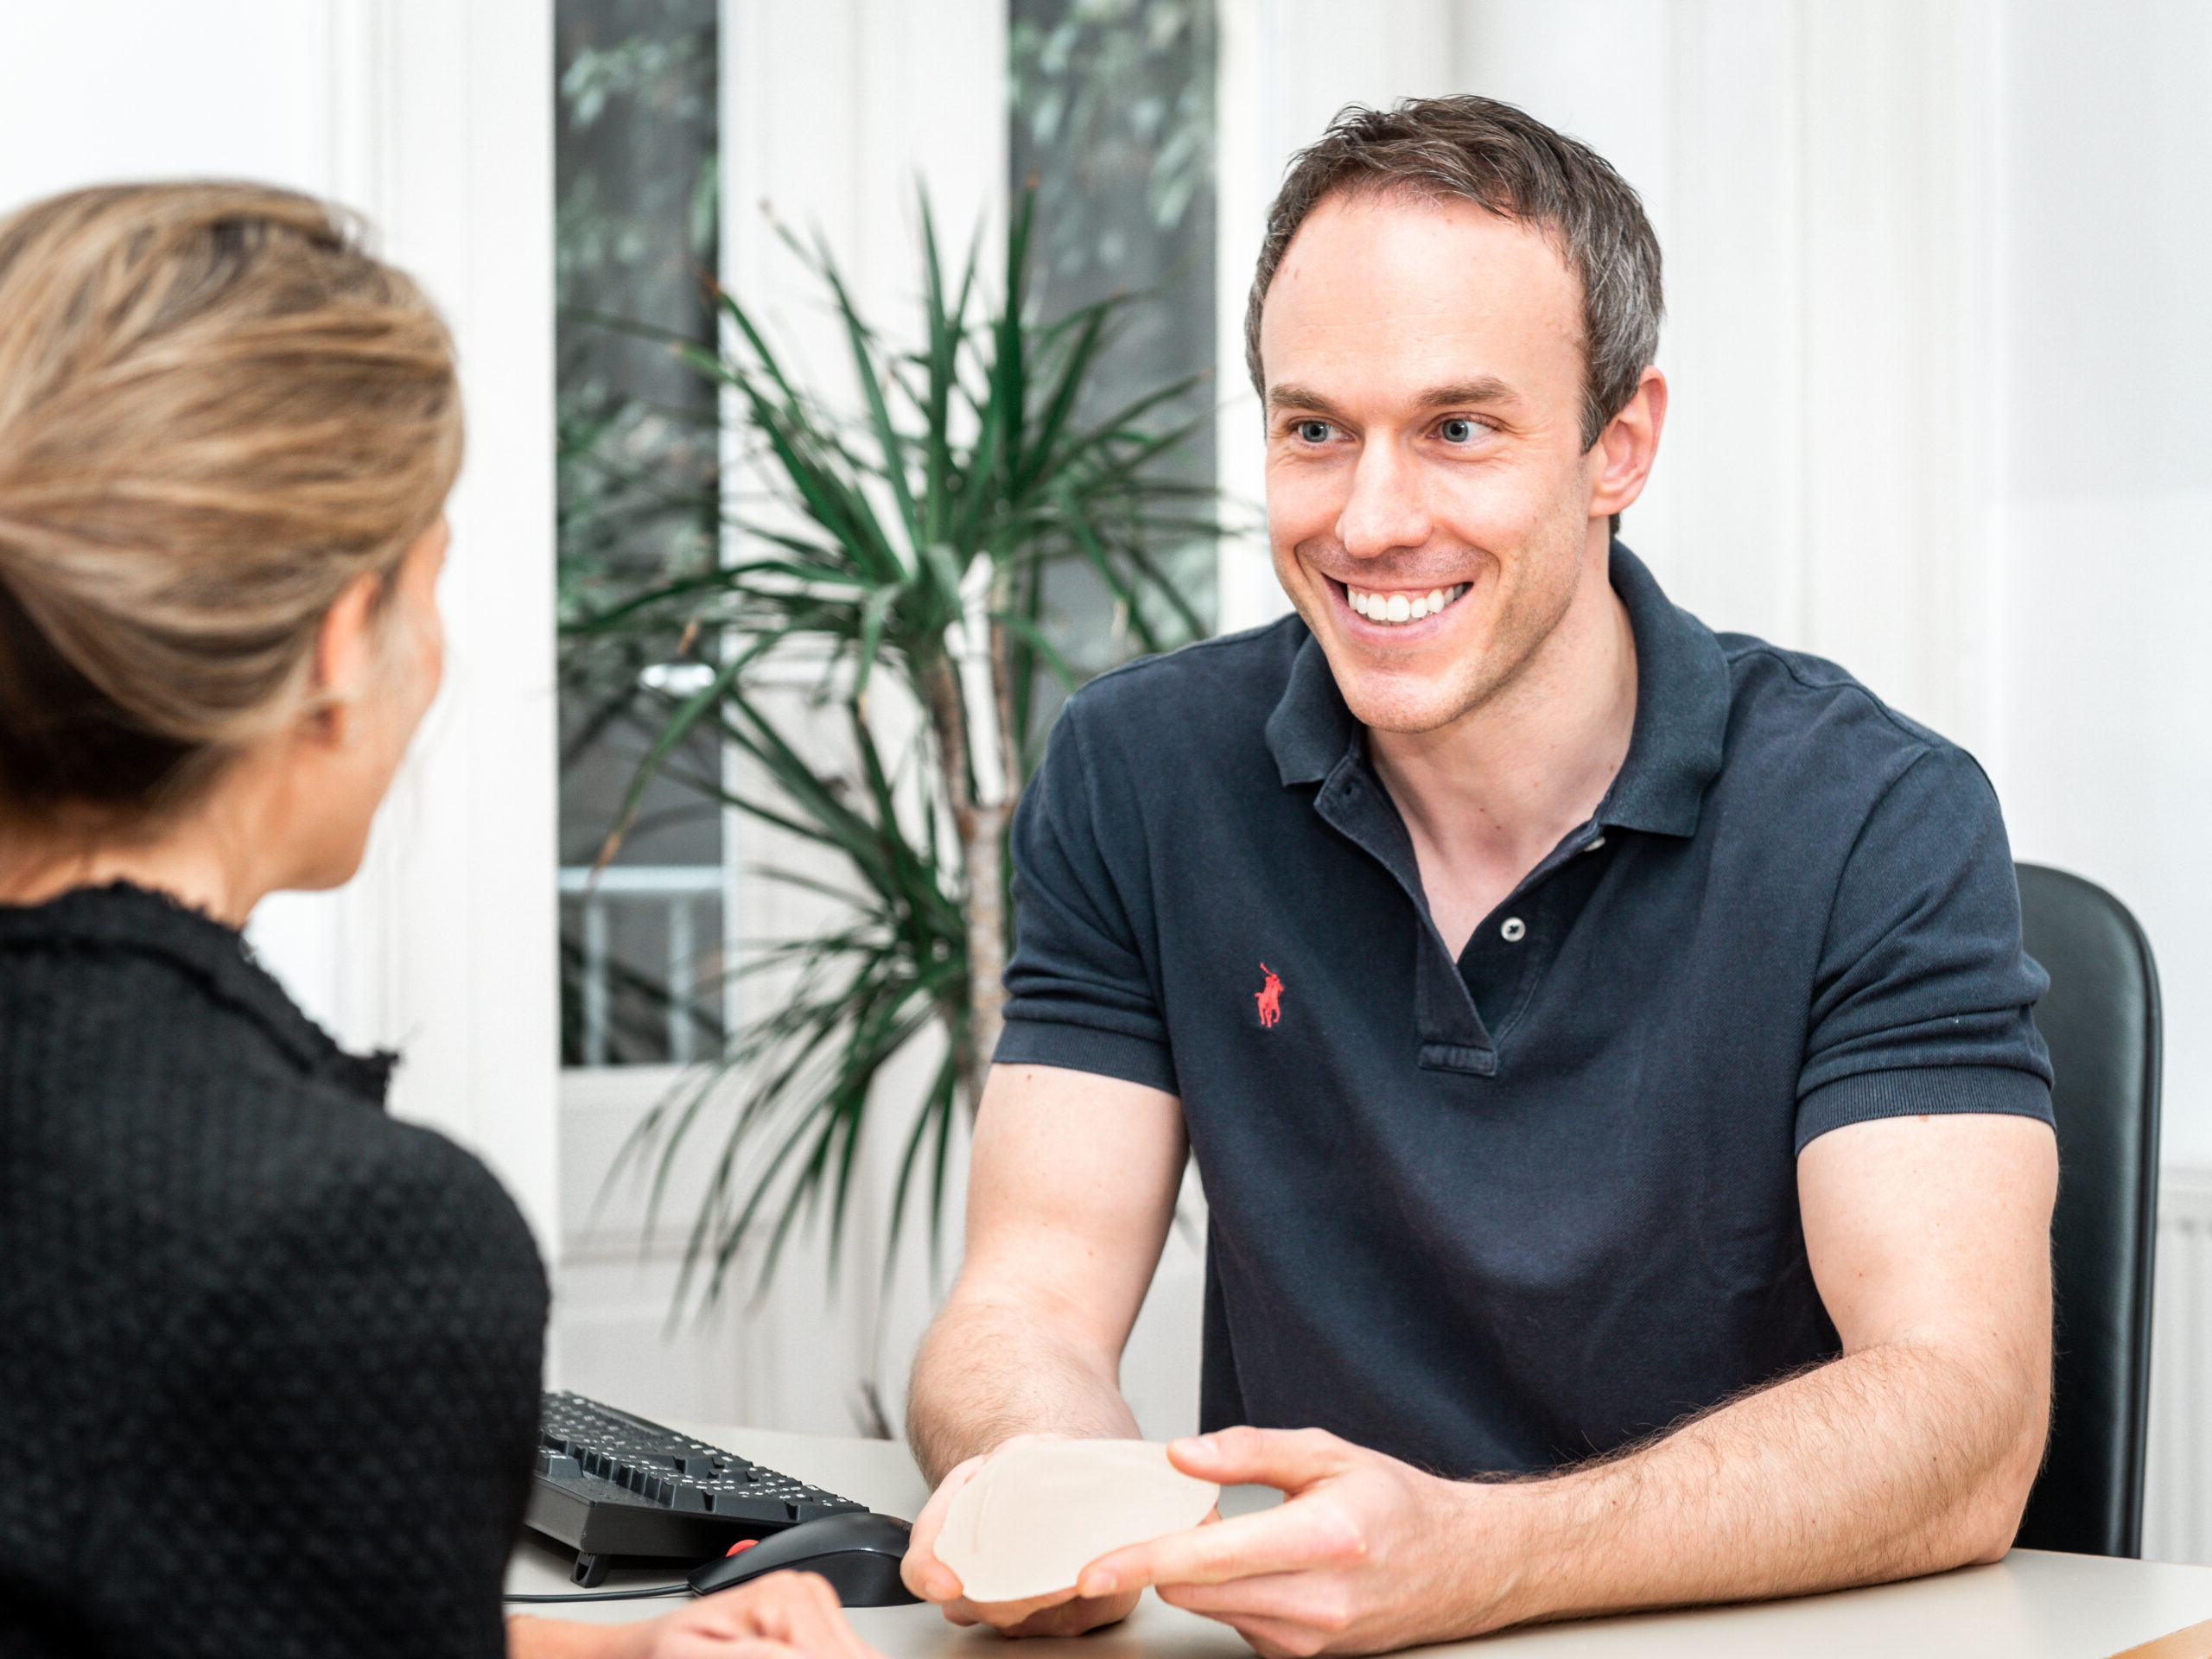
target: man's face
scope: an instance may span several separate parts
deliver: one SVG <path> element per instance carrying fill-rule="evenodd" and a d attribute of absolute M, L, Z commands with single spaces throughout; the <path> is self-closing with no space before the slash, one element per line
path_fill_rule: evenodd
<path fill-rule="evenodd" d="M 1274 561 L 1281 582 L 1324 649 L 1352 714 L 1370 728 L 1408 733 L 1436 730 L 1473 711 L 1516 676 L 1566 613 L 1603 529 L 1591 516 L 1606 446 L 1584 451 L 1580 429 L 1584 371 L 1580 284 L 1546 234 L 1463 200 L 1340 194 L 1324 200 L 1297 231 L 1265 298 L 1261 334 L 1268 429 L 1267 499 Z"/>

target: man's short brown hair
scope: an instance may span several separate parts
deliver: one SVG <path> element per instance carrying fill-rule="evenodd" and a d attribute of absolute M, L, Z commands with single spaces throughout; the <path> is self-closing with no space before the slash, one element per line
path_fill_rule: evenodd
<path fill-rule="evenodd" d="M 1324 200 L 1342 191 L 1465 199 L 1499 216 L 1541 227 L 1554 237 L 1583 290 L 1585 374 L 1580 437 L 1586 450 L 1633 396 L 1642 372 L 1654 359 L 1663 309 L 1660 249 L 1637 193 L 1602 156 L 1510 105 L 1478 95 L 1404 100 L 1388 111 L 1347 105 L 1319 141 L 1295 156 L 1270 211 L 1246 315 L 1246 353 L 1253 384 L 1265 399 L 1259 339 L 1263 303 L 1281 260 L 1301 223 Z"/>

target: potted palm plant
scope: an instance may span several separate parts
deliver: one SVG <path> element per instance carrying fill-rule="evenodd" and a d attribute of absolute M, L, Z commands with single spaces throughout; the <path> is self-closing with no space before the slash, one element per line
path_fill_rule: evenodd
<path fill-rule="evenodd" d="M 834 899 L 833 919 L 817 932 L 764 942 L 739 971 L 777 976 L 773 1004 L 728 1033 L 719 1055 L 647 1115 L 626 1155 L 655 1160 L 655 1198 L 677 1157 L 711 1157 L 712 1179 L 690 1234 L 686 1274 L 705 1265 L 710 1300 L 758 1224 L 767 1225 L 762 1283 L 798 1221 L 826 1205 L 833 1262 L 845 1221 L 862 1129 L 887 1065 L 934 1033 L 943 1051 L 904 1137 L 889 1226 L 894 1242 L 916 1193 L 926 1190 L 933 1233 L 942 1212 L 949 1151 L 974 1109 L 999 1029 L 1009 927 L 1006 839 L 1014 803 L 1039 757 L 1052 689 L 1072 690 L 1079 675 L 1047 625 L 1054 573 L 1084 569 L 1109 599 L 1122 655 L 1165 649 L 1204 631 L 1173 563 L 1211 545 L 1212 493 L 1177 474 L 1176 454 L 1198 423 L 1166 418 L 1190 397 L 1196 378 L 1163 385 L 1103 416 L 1093 408 L 1095 375 L 1133 298 L 1116 297 L 1043 321 L 1028 307 L 1032 212 L 1025 202 L 1006 236 L 1001 279 L 988 297 L 975 250 L 949 278 L 924 204 L 921 334 L 912 349 L 893 349 L 859 311 L 827 253 L 811 256 L 849 352 L 859 394 L 842 410 L 798 384 L 741 296 L 719 294 L 726 340 L 719 353 L 675 343 L 719 387 L 768 504 L 729 514 L 735 531 L 725 557 L 570 623 L 574 644 L 643 633 L 679 639 L 696 664 L 689 694 L 663 696 L 658 728 L 624 804 L 626 821 L 653 779 L 710 734 L 758 785 L 733 787 L 728 768 L 690 768 L 684 780 L 709 798 L 817 849 L 839 873 L 763 872 Z M 788 681 L 801 663 L 814 690 L 798 714 L 770 689 Z M 718 1147 L 696 1143 L 709 1116 L 721 1127 Z"/>

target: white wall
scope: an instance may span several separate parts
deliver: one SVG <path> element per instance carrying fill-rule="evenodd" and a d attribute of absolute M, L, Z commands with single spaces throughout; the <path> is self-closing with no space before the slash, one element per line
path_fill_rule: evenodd
<path fill-rule="evenodd" d="M 361 876 L 337 895 L 272 899 L 252 929 L 258 949 L 298 996 L 351 1045 L 402 1049 L 394 1109 L 437 1126 L 482 1152 L 516 1195 L 549 1249 L 556 1236 L 555 904 L 553 895 L 550 0 L 73 0 L 0 10 L 0 209 L 78 184 L 122 178 L 233 175 L 289 184 L 365 209 L 380 229 L 382 251 L 423 279 L 457 337 L 469 415 L 469 459 L 450 506 L 455 540 L 441 594 L 449 632 L 448 681 L 383 812 Z"/>
<path fill-rule="evenodd" d="M 2203 1014 L 2212 1007 L 2212 876 L 2193 846 L 2212 803 L 2212 655 L 2202 641 L 2212 604 L 2212 459 L 2195 418 L 2212 379 L 2212 313 L 2204 300 L 2212 257 L 2212 8 L 2145 0 L 2101 9 L 2092 27 L 2076 5 L 2017 0 L 2005 8 L 1998 60 L 1997 277 L 1991 297 L 1999 362 L 1991 386 L 1997 565 L 1994 766 L 2022 855 L 2076 868 L 2110 887 L 2139 913 L 2158 955 L 2167 1011 L 2165 1154 L 2170 1164 L 2212 1168 L 2212 1046 Z"/>

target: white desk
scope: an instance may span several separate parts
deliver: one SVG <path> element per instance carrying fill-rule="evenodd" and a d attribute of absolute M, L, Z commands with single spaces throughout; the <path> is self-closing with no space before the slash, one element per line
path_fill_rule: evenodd
<path fill-rule="evenodd" d="M 1602 1619 L 1516 1630 L 1429 1651 L 1477 1659 L 2098 1659 L 2212 1617 L 2212 1569 L 2018 1550 L 1999 1564 L 1885 1586 L 1780 1602 Z M 861 1636 L 891 1659 L 1249 1659 L 1249 1649 L 1227 1628 L 1170 1608 L 1148 1595 L 1124 1624 L 1078 1640 L 1034 1640 L 1010 1649 L 988 1631 L 957 1630 L 928 1605 L 850 1610 Z M 927 1492 L 901 1445 L 687 1423 L 684 1431 L 885 1512 L 912 1517 Z M 568 1556 L 531 1540 L 518 1548 L 508 1581 L 511 1592 L 569 1590 Z M 515 1611 L 607 1622 L 648 1618 L 667 1608 L 667 1602 L 641 1601 L 521 1607 Z M 604 1587 L 669 1581 L 670 1573 L 616 1573 Z"/>

